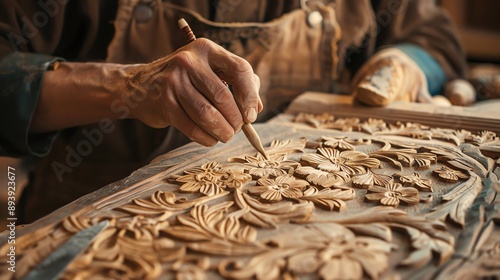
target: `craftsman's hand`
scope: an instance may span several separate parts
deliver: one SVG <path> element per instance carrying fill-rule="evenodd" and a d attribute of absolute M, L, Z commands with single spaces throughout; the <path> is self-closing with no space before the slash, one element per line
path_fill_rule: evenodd
<path fill-rule="evenodd" d="M 206 39 L 198 39 L 189 44 L 170 55 L 148 64 L 130 66 L 127 70 L 130 74 L 127 92 L 137 100 L 139 96 L 144 96 L 143 101 L 137 103 L 136 107 L 131 109 L 131 115 L 152 127 L 161 128 L 173 125 L 192 140 L 207 146 L 215 145 L 219 141 L 228 142 L 244 123 L 250 123 L 256 121 L 257 113 L 262 110 L 262 104 L 258 94 L 260 85 L 259 79 L 247 61 L 227 51 L 218 45 Z M 222 81 L 222 79 L 232 86 L 233 94 Z"/>
<path fill-rule="evenodd" d="M 377 106 L 384 106 L 389 104 L 394 101 L 423 102 L 427 103 L 432 102 L 432 98 L 428 91 L 426 78 L 424 74 L 417 64 L 401 50 L 394 48 L 387 48 L 378 52 L 365 63 L 357 73 L 353 81 L 353 92 L 357 100 L 368 105 Z"/>

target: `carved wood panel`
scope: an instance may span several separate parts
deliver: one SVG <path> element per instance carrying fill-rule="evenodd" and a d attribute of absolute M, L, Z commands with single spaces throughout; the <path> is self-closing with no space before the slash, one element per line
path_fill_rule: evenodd
<path fill-rule="evenodd" d="M 286 122 L 257 125 L 270 157 L 267 161 L 255 152 L 241 135 L 227 145 L 220 145 L 210 149 L 191 144 L 162 157 L 130 177 L 145 177 L 140 180 L 122 181 L 124 188 L 95 194 L 96 200 L 61 220 L 54 219 L 18 237 L 18 256 L 16 274 L 7 276 L 20 277 L 76 232 L 106 218 L 112 223 L 65 272 L 64 279 L 86 279 L 98 277 L 120 279 L 153 279 L 157 278 L 200 279 L 228 278 L 237 279 L 333 279 L 392 278 L 396 279 L 449 278 L 470 279 L 500 275 L 500 160 L 500 138 L 493 132 L 472 133 L 464 130 L 442 129 L 402 122 L 389 123 L 377 119 L 338 118 L 329 114 L 301 114 L 285 116 Z M 0 269 L 5 272 L 7 244 L 0 249 Z"/>

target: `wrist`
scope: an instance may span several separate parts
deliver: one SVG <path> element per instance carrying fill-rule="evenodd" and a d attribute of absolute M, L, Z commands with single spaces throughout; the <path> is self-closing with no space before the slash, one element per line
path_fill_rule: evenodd
<path fill-rule="evenodd" d="M 132 117 L 121 115 L 113 109 L 112 105 L 122 104 L 122 97 L 126 92 L 126 82 L 128 78 L 127 67 L 123 65 L 102 63 L 79 63 L 61 62 L 55 71 L 49 71 L 44 74 L 40 95 L 35 111 L 35 115 L 30 129 L 30 133 L 37 133 L 100 122 L 103 119 L 113 119 Z"/>

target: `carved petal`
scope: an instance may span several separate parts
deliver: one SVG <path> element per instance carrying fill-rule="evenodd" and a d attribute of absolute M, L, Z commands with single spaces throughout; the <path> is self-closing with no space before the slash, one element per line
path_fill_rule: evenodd
<path fill-rule="evenodd" d="M 391 176 L 375 173 L 369 168 L 368 168 L 366 173 L 354 176 L 352 180 L 354 186 L 363 188 L 367 188 L 375 184 L 375 185 L 382 186 L 389 184 L 393 179 Z"/>
<path fill-rule="evenodd" d="M 289 270 L 297 274 L 306 274 L 315 272 L 319 267 L 320 263 L 317 257 L 317 250 L 308 250 L 295 255 L 290 257 L 288 261 Z"/>
<path fill-rule="evenodd" d="M 335 209 L 339 209 L 339 211 L 343 210 L 346 205 L 345 201 L 354 199 L 356 193 L 351 189 L 347 190 L 333 189 L 335 190 L 326 189 L 319 191 L 315 188 L 311 187 L 304 191 L 304 196 L 301 198 L 303 199 L 311 201 L 318 205 L 319 205 L 326 209 L 331 211 Z"/>
<path fill-rule="evenodd" d="M 421 177 L 419 173 L 414 173 L 411 175 L 405 176 L 397 175 L 401 178 L 398 179 L 405 185 L 403 186 L 411 186 L 420 188 L 421 190 L 428 191 L 433 191 L 432 186 L 431 187 L 432 181 L 429 179 L 425 179 Z"/>
<path fill-rule="evenodd" d="M 333 259 L 330 261 L 325 263 L 320 270 L 319 273 L 323 279 L 362 279 L 363 273 L 362 265 L 358 262 L 354 261 L 346 256 L 341 256 L 338 258 Z"/>
<path fill-rule="evenodd" d="M 458 181 L 459 178 L 464 179 L 470 178 L 469 177 L 469 176 L 461 172 L 450 168 L 446 166 L 442 166 L 439 170 L 434 170 L 435 175 L 436 174 L 442 179 L 449 182 L 454 182 Z"/>
<path fill-rule="evenodd" d="M 399 199 L 394 197 L 389 197 L 387 196 L 383 198 L 380 201 L 383 205 L 390 206 L 398 207 L 399 205 Z"/>
<path fill-rule="evenodd" d="M 206 183 L 202 185 L 200 189 L 200 192 L 208 196 L 214 196 L 219 194 L 223 192 L 223 190 L 218 184 L 212 183 Z M 182 191 L 182 188 L 181 189 Z"/>

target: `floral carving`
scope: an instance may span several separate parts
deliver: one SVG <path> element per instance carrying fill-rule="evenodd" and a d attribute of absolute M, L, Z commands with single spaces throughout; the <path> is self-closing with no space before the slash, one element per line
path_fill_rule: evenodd
<path fill-rule="evenodd" d="M 307 180 L 311 185 L 320 186 L 324 188 L 328 188 L 332 187 L 339 188 L 350 188 L 346 184 L 351 180 L 350 176 L 346 172 L 340 171 L 332 173 L 316 169 L 312 167 L 308 166 L 303 166 L 305 167 L 300 167 L 295 171 L 295 175 L 299 177 Z"/>
<path fill-rule="evenodd" d="M 309 182 L 303 180 L 297 179 L 290 175 L 281 175 L 274 179 L 268 178 L 262 178 L 257 181 L 257 185 L 253 187 L 249 188 L 249 192 L 251 193 L 260 195 L 261 198 L 270 201 L 280 201 L 284 198 L 299 198 L 303 195 L 302 190 Z"/>
<path fill-rule="evenodd" d="M 371 141 L 369 140 L 358 139 L 356 140 L 352 140 L 347 137 L 335 137 L 323 136 L 318 140 L 322 142 L 322 146 L 325 147 L 342 150 L 355 150 L 355 146 L 362 145 L 367 145 L 371 143 Z"/>
<path fill-rule="evenodd" d="M 385 121 L 378 119 L 369 118 L 369 119 L 361 124 L 361 127 L 363 131 L 369 134 L 374 134 L 374 133 L 379 131 L 383 131 L 387 130 L 387 125 Z"/>
<path fill-rule="evenodd" d="M 372 278 L 378 278 L 387 268 L 388 255 L 393 248 L 389 242 L 371 237 L 358 236 L 342 225 L 330 223 L 306 226 L 300 231 L 295 232 L 293 239 L 278 236 L 266 243 L 272 243 L 277 245 L 276 249 L 265 251 L 254 257 L 243 267 L 230 260 L 223 261 L 219 267 L 219 271 L 223 277 L 238 279 L 278 279 L 281 270 L 285 267 L 295 275 L 302 275 L 316 272 L 324 279 L 330 279 L 334 277 L 340 279 L 361 279 L 365 274 Z"/>
<path fill-rule="evenodd" d="M 229 188 L 233 189 L 242 187 L 241 186 L 251 180 L 251 176 L 242 172 L 238 172 L 234 170 L 230 172 L 224 169 L 216 162 L 209 162 L 198 168 L 183 172 L 186 174 L 174 178 L 176 182 L 184 183 L 180 188 L 181 191 L 188 192 L 200 192 L 208 196 L 213 196 L 221 193 L 224 189 Z"/>
<path fill-rule="evenodd" d="M 375 168 L 379 166 L 379 162 L 377 159 L 371 158 L 367 155 L 361 152 L 355 151 L 345 151 L 341 152 L 337 150 L 329 148 L 319 148 L 316 154 L 303 154 L 302 160 L 306 162 L 310 165 L 323 171 L 334 172 L 343 171 L 350 175 L 366 173 L 366 167 Z"/>
<path fill-rule="evenodd" d="M 419 203 L 420 198 L 418 190 L 412 187 L 404 187 L 399 183 L 390 183 L 383 187 L 379 186 L 373 186 L 368 189 L 371 193 L 366 194 L 365 196 L 368 200 L 377 201 L 384 205 L 398 207 L 401 201 L 402 201 L 410 205 Z"/>
<path fill-rule="evenodd" d="M 466 131 L 431 128 L 411 123 L 388 124 L 380 120 L 343 119 L 324 114 L 318 118 L 313 115 L 301 115 L 302 121 L 317 127 L 370 133 L 366 138 L 359 138 L 360 132 L 354 134 L 335 132 L 330 136 L 317 137 L 327 134 L 322 130 L 311 134 L 316 141 L 307 142 L 306 138 L 273 141 L 266 149 L 270 157 L 266 160 L 259 154 L 236 156 L 227 161 L 206 162 L 199 159 L 181 174 L 171 175 L 180 168 L 169 169 L 134 185 L 128 196 L 110 195 L 105 208 L 94 208 L 89 212 L 82 211 L 44 229 L 18 238 L 18 272 L 12 277 L 19 278 L 72 235 L 104 219 L 110 219 L 110 225 L 95 241 L 65 272 L 64 279 L 101 278 L 184 278 L 201 279 L 219 277 L 240 279 L 307 278 L 388 278 L 417 269 L 424 275 L 436 275 L 447 269 L 443 266 L 462 258 L 467 250 L 478 252 L 490 234 L 496 233 L 499 219 L 497 171 L 499 164 L 486 155 L 475 156 L 482 151 L 497 152 L 499 139 L 492 131 L 476 135 Z M 489 224 L 477 236 L 466 231 L 457 241 L 467 240 L 471 245 L 455 243 L 454 237 L 461 234 L 459 226 L 469 227 L 469 214 L 481 214 L 476 224 Z M 499 242 L 484 254 L 479 264 L 485 269 L 498 269 Z M 408 141 L 379 135 L 396 135 L 421 139 Z M 468 271 L 474 271 L 473 257 L 481 255 L 468 254 Z M 396 209 L 400 204 L 414 205 L 420 202 L 419 206 L 404 210 Z M 433 192 L 433 187 L 439 189 L 422 200 L 418 191 Z M 424 139 L 440 139 L 450 143 L 431 142 Z M 0 247 L 0 255 L 5 256 L 8 248 Z M 438 179 L 445 182 L 433 186 Z M 0 268 L 5 269 L 4 256 Z M 380 202 L 381 207 L 369 202 Z"/>
<path fill-rule="evenodd" d="M 298 203 L 293 203 L 290 201 L 285 201 L 275 202 L 272 204 L 265 204 L 244 193 L 239 190 L 235 190 L 234 195 L 234 199 L 237 204 L 245 213 L 242 218 L 249 223 L 262 228 L 274 228 L 281 223 L 287 223 L 291 221 L 299 221 L 303 222 L 308 220 L 312 214 L 315 208 L 313 203 L 306 201 L 301 201 Z"/>
<path fill-rule="evenodd" d="M 418 173 L 413 173 L 413 174 L 405 176 L 399 176 L 399 180 L 403 183 L 404 186 L 411 187 L 416 187 L 423 191 L 433 191 L 432 186 L 432 181 L 429 179 L 422 178 L 420 174 Z"/>
<path fill-rule="evenodd" d="M 257 234 L 256 229 L 248 225 L 241 225 L 240 219 L 245 213 L 245 211 L 236 211 L 229 214 L 229 209 L 233 204 L 233 202 L 223 202 L 210 207 L 206 205 L 194 206 L 189 215 L 176 216 L 181 225 L 167 227 L 164 231 L 168 234 L 176 238 L 189 242 L 187 246 L 193 250 L 212 254 L 227 255 L 242 255 L 256 253 L 262 249 L 254 244 Z"/>
<path fill-rule="evenodd" d="M 292 160 L 287 160 L 285 154 L 279 154 L 275 155 L 270 155 L 268 161 L 260 155 L 255 157 L 251 156 L 245 156 L 243 159 L 239 158 L 233 158 L 229 160 L 235 162 L 240 162 L 244 163 L 245 167 L 250 175 L 251 175 L 255 178 L 270 177 L 276 177 L 282 175 L 288 174 L 295 169 L 301 165 L 297 162 Z"/>
<path fill-rule="evenodd" d="M 399 121 L 394 124 L 390 124 L 388 130 L 384 131 L 380 131 L 375 133 L 377 135 L 387 135 L 385 134 L 405 136 L 418 139 L 423 139 L 432 140 L 432 133 L 427 126 L 423 126 L 419 124 L 412 123 L 406 122 L 408 123 L 399 122 Z"/>
<path fill-rule="evenodd" d="M 294 119 L 295 122 L 305 123 L 310 125 L 316 128 L 319 128 L 323 126 L 323 125 L 334 121 L 334 116 L 330 114 L 326 113 L 318 115 L 305 113 L 299 113 Z"/>
<path fill-rule="evenodd" d="M 332 227 L 328 228 L 326 227 L 319 233 L 319 243 L 325 245 L 324 249 L 320 250 L 318 256 L 321 262 L 319 273 L 326 280 L 333 275 L 337 275 L 338 279 L 361 279 L 365 274 L 374 279 L 379 277 L 387 268 L 387 257 L 393 247 L 385 241 L 369 237 L 358 237 L 350 231 L 342 227 Z M 300 255 L 294 258 L 300 258 Z"/>
<path fill-rule="evenodd" d="M 442 196 L 443 204 L 437 206 L 432 209 L 433 212 L 429 213 L 427 217 L 444 219 L 445 217 L 449 217 L 453 221 L 461 226 L 465 226 L 465 217 L 469 209 L 481 191 L 482 183 L 478 175 L 472 173 L 470 178 L 466 181 L 457 186 L 447 193 Z"/>
<path fill-rule="evenodd" d="M 170 192 L 156 191 L 151 197 L 150 199 L 134 199 L 132 204 L 123 205 L 117 209 L 129 213 L 136 215 L 147 216 L 153 216 L 180 211 L 191 208 L 195 204 L 209 201 L 209 200 L 218 198 L 218 197 L 226 195 L 228 193 L 221 193 L 217 195 L 209 197 L 203 197 L 191 200 L 188 200 L 184 197 L 178 198 L 175 194 Z"/>
<path fill-rule="evenodd" d="M 360 118 L 340 118 L 336 119 L 333 115 L 326 113 L 320 114 L 316 114 L 300 113 L 295 117 L 294 121 L 300 123 L 305 123 L 310 125 L 316 128 L 323 128 L 340 130 L 345 131 L 360 131 Z"/>
<path fill-rule="evenodd" d="M 467 135 L 466 139 L 467 141 L 479 146 L 489 143 L 495 142 L 499 139 L 498 138 L 494 132 L 490 131 L 484 131 L 479 135 L 472 134 L 468 135 Z"/>
<path fill-rule="evenodd" d="M 370 157 L 377 158 L 382 160 L 386 160 L 390 162 L 401 169 L 403 169 L 403 164 L 407 166 L 414 166 L 420 169 L 429 169 L 431 164 L 437 162 L 437 158 L 435 154 L 423 152 L 419 153 L 414 149 L 399 149 L 397 150 L 378 151 L 376 152 L 370 153 Z"/>
<path fill-rule="evenodd" d="M 383 186 L 387 185 L 388 184 L 394 180 L 391 176 L 375 173 L 369 168 L 368 168 L 366 173 L 357 175 L 352 178 L 352 182 L 355 187 L 367 188 L 374 185 Z"/>
<path fill-rule="evenodd" d="M 428 140 L 437 139 L 453 143 L 458 146 L 466 142 L 471 143 L 479 147 L 483 154 L 493 157 L 500 155 L 500 138 L 493 131 L 484 131 L 479 134 L 473 134 L 469 131 L 430 127 L 416 123 L 406 122 L 387 123 L 382 120 L 369 118 L 363 121 L 358 118 L 337 118 L 330 114 L 325 113 L 316 115 L 314 114 L 300 113 L 294 118 L 294 122 L 301 123 L 305 123 L 319 129 L 323 129 L 327 128 L 344 131 L 362 131 L 372 135 L 396 135 L 418 139 L 423 139 Z"/>
<path fill-rule="evenodd" d="M 346 205 L 345 201 L 354 199 L 355 195 L 355 191 L 351 189 L 346 190 L 336 189 L 327 189 L 319 190 L 314 187 L 308 187 L 304 192 L 301 199 L 311 201 L 323 208 L 331 211 L 337 209 L 340 211 L 345 209 Z"/>
<path fill-rule="evenodd" d="M 455 182 L 459 180 L 460 179 L 466 179 L 470 177 L 460 171 L 452 169 L 446 166 L 441 166 L 441 168 L 439 169 L 434 170 L 434 173 L 441 179 L 448 182 Z"/>

